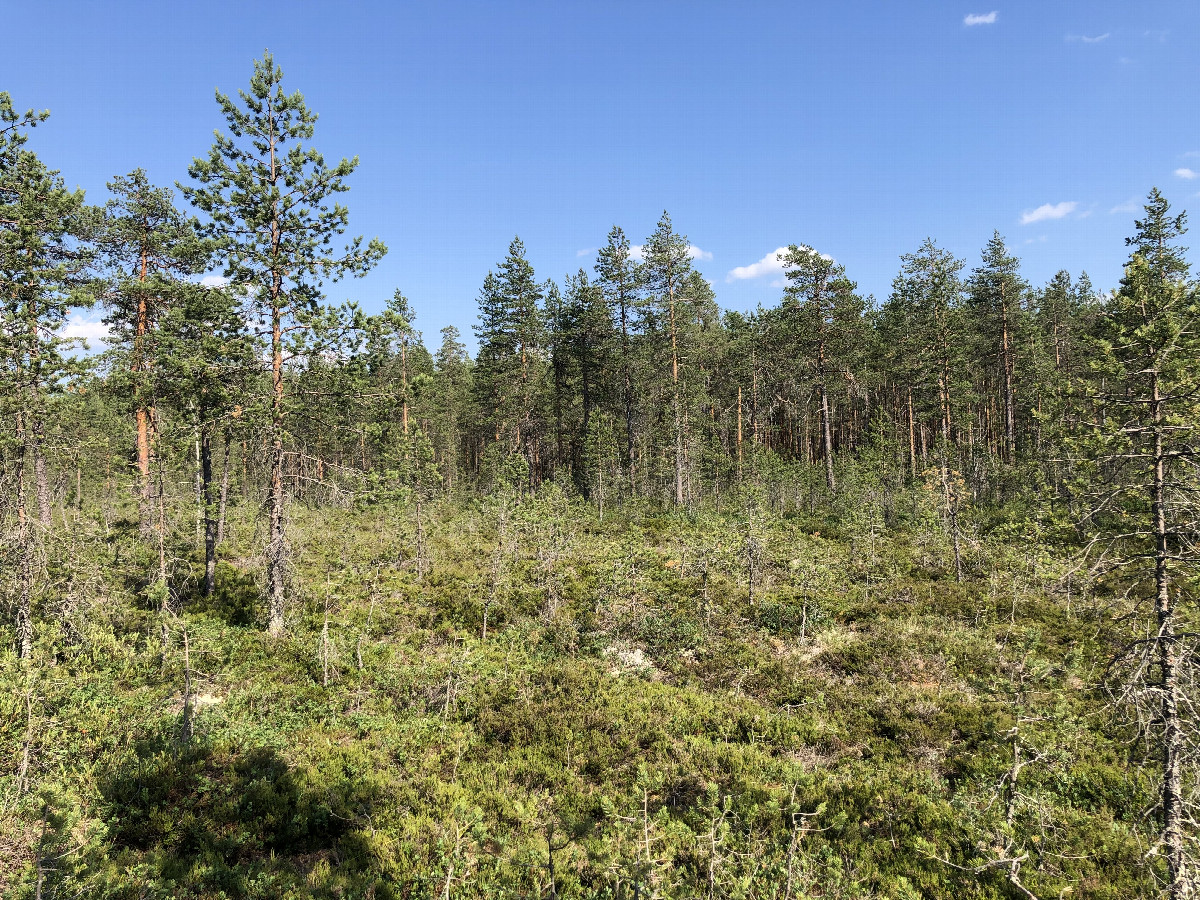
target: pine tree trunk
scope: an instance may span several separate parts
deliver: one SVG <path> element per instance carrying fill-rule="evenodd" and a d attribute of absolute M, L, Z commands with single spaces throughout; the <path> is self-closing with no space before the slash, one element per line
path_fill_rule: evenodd
<path fill-rule="evenodd" d="M 743 455 L 743 427 L 742 388 L 739 384 L 738 389 L 737 412 L 737 445 L 738 477 L 740 482 L 742 473 Z"/>
<path fill-rule="evenodd" d="M 219 546 L 224 540 L 229 482 L 230 453 L 232 438 L 231 434 L 226 430 L 224 438 L 224 460 L 219 500 L 219 507 L 216 542 Z"/>
<path fill-rule="evenodd" d="M 1011 463 L 1015 460 L 1015 432 L 1014 389 L 1013 385 L 1014 369 L 1007 306 L 1005 295 L 1005 287 L 1002 282 L 1001 287 L 1002 345 L 1002 357 L 1004 381 L 1005 425 L 1005 445 L 1007 461 Z"/>
<path fill-rule="evenodd" d="M 218 537 L 218 521 L 213 515 L 212 490 L 212 460 L 211 427 L 201 427 L 200 437 L 202 498 L 204 522 L 205 570 L 205 596 L 211 596 L 215 589 L 216 548 Z"/>
<path fill-rule="evenodd" d="M 675 446 L 674 450 L 675 504 L 680 507 L 684 501 L 683 486 L 683 446 L 681 408 L 679 388 L 679 372 L 677 342 L 676 315 L 673 288 L 669 295 L 672 360 L 673 411 Z"/>
<path fill-rule="evenodd" d="M 281 313 L 277 305 L 273 310 L 272 326 L 272 409 L 268 508 L 269 524 L 267 559 L 269 617 L 268 632 L 274 636 L 282 635 L 284 628 L 285 580 L 286 557 L 284 528 L 283 445 L 283 394 Z"/>
<path fill-rule="evenodd" d="M 407 362 L 407 338 L 406 336 L 401 344 L 401 363 L 402 385 L 402 429 L 404 434 L 407 435 L 409 431 L 408 377 Z"/>
<path fill-rule="evenodd" d="M 915 478 L 917 474 L 917 463 L 916 430 L 913 403 L 912 390 L 909 386 L 907 393 L 908 431 L 910 455 L 911 475 Z"/>
<path fill-rule="evenodd" d="M 142 395 L 144 384 L 138 383 L 138 404 L 135 414 L 136 425 L 137 459 L 139 475 L 139 518 L 143 535 L 149 535 L 152 529 L 151 484 L 150 464 L 151 458 L 150 433 L 150 414 Z M 141 374 L 148 368 L 145 356 L 145 338 L 149 325 L 149 309 L 144 293 L 139 295 L 135 324 L 134 353 L 131 367 L 135 373 L 135 379 L 141 380 Z M 138 281 L 144 284 L 148 273 L 148 260 L 145 246 L 142 247 Z"/>
<path fill-rule="evenodd" d="M 143 534 L 148 534 L 152 527 L 151 488 L 149 438 L 149 418 L 147 410 L 143 407 L 136 409 L 136 442 L 138 473 L 138 486 L 137 493 L 140 525 Z"/>
<path fill-rule="evenodd" d="M 622 361 L 623 401 L 626 430 L 626 460 L 631 491 L 633 486 L 634 474 L 633 470 L 634 448 L 633 404 L 629 357 L 628 313 L 626 299 L 623 290 L 620 301 L 620 310 L 622 345 Z"/>
<path fill-rule="evenodd" d="M 28 517 L 25 480 L 27 440 L 24 413 L 18 412 L 16 417 L 17 445 L 15 449 L 16 468 L 14 480 L 18 526 L 19 564 L 19 578 L 16 614 L 16 640 L 19 657 L 24 660 L 31 658 L 33 638 L 32 611 L 32 560 L 34 547 Z"/>
<path fill-rule="evenodd" d="M 835 483 L 833 453 L 833 445 L 828 394 L 823 382 L 820 387 L 822 430 L 822 435 L 827 486 L 832 494 L 835 490 Z"/>
<path fill-rule="evenodd" d="M 270 432 L 270 472 L 268 506 L 267 586 L 268 590 L 268 634 L 279 637 L 284 630 L 285 588 L 287 559 L 284 520 L 284 502 L 283 471 L 284 461 L 283 438 L 284 415 L 283 396 L 283 345 L 282 322 L 285 300 L 280 252 L 281 236 L 277 200 L 273 200 L 270 225 L 272 260 L 270 291 L 272 338 L 272 414 Z M 271 113 L 272 131 L 269 141 L 270 165 L 270 182 L 273 186 L 279 178 L 275 147 L 278 136 L 274 133 L 273 101 L 273 97 L 267 102 Z"/>
<path fill-rule="evenodd" d="M 203 545 L 204 537 L 204 524 L 207 513 L 205 499 L 205 487 L 203 473 L 202 446 L 204 426 L 197 426 L 194 441 L 194 485 L 193 483 L 196 517 L 196 543 L 198 547 Z"/>
<path fill-rule="evenodd" d="M 1163 842 L 1167 856 L 1170 899 L 1180 900 L 1191 895 L 1189 878 L 1184 866 L 1184 801 L 1182 787 L 1182 762 L 1184 738 L 1180 715 L 1181 688 L 1178 670 L 1178 643 L 1176 613 L 1170 594 L 1168 527 L 1166 511 L 1163 403 L 1156 373 L 1152 378 L 1151 412 L 1153 421 L 1154 463 L 1152 497 L 1155 543 L 1155 604 L 1158 629 L 1156 646 L 1161 677 L 1162 775 Z"/>
<path fill-rule="evenodd" d="M 31 447 L 33 454 L 36 496 L 38 511 L 39 523 L 43 529 L 49 529 L 52 523 L 52 517 L 46 460 L 44 453 L 44 426 L 39 417 L 33 416 L 31 432 Z"/>

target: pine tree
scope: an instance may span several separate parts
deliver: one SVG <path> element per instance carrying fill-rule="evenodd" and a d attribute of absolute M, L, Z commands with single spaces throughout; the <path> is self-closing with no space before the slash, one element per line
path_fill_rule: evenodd
<path fill-rule="evenodd" d="M 531 482 L 537 479 L 538 446 L 545 367 L 545 324 L 542 306 L 546 288 L 537 282 L 533 268 L 526 258 L 524 244 L 517 236 L 510 244 L 508 254 L 493 274 L 489 272 L 479 295 L 479 322 L 475 329 L 479 342 L 475 383 L 481 409 L 485 411 L 498 446 L 507 438 L 512 450 L 524 456 Z"/>
<path fill-rule="evenodd" d="M 1019 275 L 1019 260 L 1009 254 L 1002 237 L 997 230 L 983 250 L 981 265 L 973 271 L 969 284 L 969 309 L 981 359 L 994 360 L 1003 418 L 1002 458 L 1011 463 L 1015 461 L 1017 448 L 1016 390 L 1018 345 L 1025 345 L 1025 306 L 1023 302 L 1029 288 Z"/>
<path fill-rule="evenodd" d="M 1131 676 L 1120 685 L 1119 696 L 1140 708 L 1156 747 L 1161 775 L 1160 842 L 1155 849 L 1165 857 L 1167 883 L 1171 900 L 1192 896 L 1197 886 L 1197 864 L 1185 831 L 1196 779 L 1192 703 L 1186 687 L 1193 682 L 1194 661 L 1185 604 L 1199 570 L 1197 521 L 1200 516 L 1200 482 L 1195 475 L 1200 443 L 1200 298 L 1177 240 L 1185 232 L 1185 216 L 1171 216 L 1169 204 L 1156 189 L 1151 192 L 1135 236 L 1126 241 L 1134 249 L 1120 286 L 1096 320 L 1091 343 L 1093 374 L 1087 389 L 1098 414 L 1077 445 L 1076 491 L 1091 504 L 1085 523 L 1092 536 L 1097 568 L 1110 574 L 1115 589 L 1140 601 L 1138 608 L 1149 611 L 1143 630 L 1128 644 L 1119 660 Z"/>
<path fill-rule="evenodd" d="M 435 355 L 434 364 L 435 373 L 431 389 L 432 440 L 443 482 L 451 489 L 459 472 L 463 438 L 461 423 L 467 412 L 471 392 L 472 362 L 461 339 L 458 329 L 453 326 L 446 326 L 441 330 L 442 342 Z"/>
<path fill-rule="evenodd" d="M 110 329 L 109 345 L 113 355 L 123 358 L 123 392 L 131 399 L 134 411 L 136 458 L 140 518 L 144 533 L 151 527 L 151 462 L 155 404 L 153 371 L 159 350 L 157 328 L 164 313 L 185 288 L 181 280 L 205 270 L 208 259 L 208 246 L 196 235 L 195 224 L 175 209 L 171 190 L 151 185 L 144 170 L 138 168 L 128 175 L 117 177 L 107 185 L 113 197 L 107 204 L 98 243 L 109 277 L 105 300 L 109 310 L 105 320 Z"/>
<path fill-rule="evenodd" d="M 835 490 L 834 451 L 830 381 L 835 379 L 844 383 L 853 379 L 854 355 L 861 344 L 864 302 L 856 295 L 856 285 L 846 276 L 844 267 L 809 247 L 792 244 L 781 257 L 787 281 L 783 310 L 789 355 L 796 366 L 806 370 L 819 399 L 823 451 L 827 486 L 831 492 Z"/>
<path fill-rule="evenodd" d="M 677 506 L 684 503 L 685 422 L 680 374 L 681 349 L 680 335 L 684 322 L 685 286 L 693 272 L 688 238 L 674 231 L 669 215 L 665 210 L 656 230 L 648 239 L 643 249 L 644 261 L 642 268 L 645 284 L 660 320 L 665 326 L 669 344 L 671 389 L 671 406 L 673 425 L 674 501 Z"/>
<path fill-rule="evenodd" d="M 337 252 L 331 243 L 348 228 L 348 210 L 332 200 L 348 188 L 344 180 L 357 168 L 357 157 L 329 166 L 321 154 L 304 143 L 312 139 L 316 118 L 298 91 L 287 95 L 282 88 L 283 74 L 269 52 L 255 63 L 249 91 L 239 91 L 240 103 L 217 91 L 216 98 L 231 135 L 219 133 L 207 158 L 194 160 L 188 171 L 196 186 L 180 186 L 190 201 L 210 218 L 202 232 L 214 240 L 232 289 L 249 293 L 257 313 L 268 326 L 271 379 L 269 514 L 267 570 L 270 633 L 277 635 L 283 631 L 287 560 L 284 509 L 283 463 L 287 427 L 285 411 L 285 364 L 290 339 L 304 333 L 321 297 L 324 280 L 366 274 L 387 251 L 377 239 L 364 246 L 359 237 Z"/>
<path fill-rule="evenodd" d="M 213 492 L 213 438 L 230 427 L 242 408 L 258 370 L 254 344 L 237 298 L 231 289 L 190 284 L 172 286 L 172 302 L 156 325 L 158 330 L 150 393 L 171 402 L 176 409 L 184 412 L 185 426 L 193 432 L 199 452 L 199 503 L 205 554 L 204 594 L 211 595 L 215 588 L 215 572 L 218 529 L 218 513 Z"/>
<path fill-rule="evenodd" d="M 90 304 L 91 293 L 81 291 L 88 279 L 91 252 L 87 242 L 95 227 L 95 212 L 84 205 L 84 192 L 67 190 L 58 172 L 48 169 L 36 155 L 23 147 L 26 137 L 20 129 L 42 120 L 44 116 L 14 113 L 8 95 L 0 95 L 0 249 L 0 407 L 14 427 L 11 439 L 16 468 L 11 482 L 17 521 L 17 650 L 23 659 L 32 653 L 32 623 L 33 555 L 43 534 L 51 527 L 51 503 L 47 448 L 50 396 L 63 388 L 65 379 L 81 370 L 81 364 L 66 353 L 72 342 L 59 335 L 72 307 Z M 28 469 L 32 464 L 37 528 L 27 507 Z"/>
<path fill-rule="evenodd" d="M 560 418 L 567 418 L 565 439 L 570 449 L 569 454 L 572 474 L 582 494 L 590 497 L 591 484 L 583 458 L 594 417 L 606 404 L 612 394 L 603 376 L 610 370 L 615 333 L 610 311 L 600 286 L 590 282 L 586 271 L 580 268 L 575 275 L 567 277 L 560 313 L 554 321 L 552 348 L 555 376 L 555 406 Z"/>
<path fill-rule="evenodd" d="M 624 463 L 627 468 L 631 482 L 634 450 L 634 388 L 632 378 L 633 365 L 631 339 L 638 317 L 640 300 L 641 274 L 639 266 L 633 258 L 629 241 L 621 228 L 615 225 L 609 233 L 607 244 L 599 251 L 596 265 L 597 283 L 611 311 L 620 335 L 619 351 L 620 397 L 625 429 Z"/>
<path fill-rule="evenodd" d="M 933 420 L 943 446 L 951 443 L 962 403 L 969 395 L 969 382 L 966 376 L 962 297 L 963 289 L 959 274 L 964 264 L 928 238 L 916 253 L 903 255 L 901 273 L 893 280 L 892 293 L 881 312 L 881 338 L 889 353 L 888 368 L 901 394 L 900 403 L 906 412 L 910 461 L 914 475 L 919 443 L 923 458 L 928 450 L 923 423 L 918 418 Z"/>

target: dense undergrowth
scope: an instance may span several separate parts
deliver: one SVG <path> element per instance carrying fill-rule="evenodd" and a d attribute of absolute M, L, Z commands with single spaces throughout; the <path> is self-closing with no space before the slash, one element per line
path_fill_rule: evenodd
<path fill-rule="evenodd" d="M 293 589 L 285 638 L 263 633 L 254 510 L 235 511 L 214 598 L 200 597 L 197 553 L 181 548 L 174 583 L 180 611 L 166 626 L 147 587 L 156 565 L 129 520 L 80 521 L 46 565 L 68 603 L 57 620 L 45 614 L 31 667 L 0 655 L 0 881 L 13 897 L 593 897 L 886 898 L 1135 897 L 1154 892 L 1144 868 L 1155 785 L 1133 760 L 1140 747 L 1108 715 L 1099 676 L 1110 655 L 1112 619 L 1021 514 L 976 511 L 964 525 L 962 583 L 956 583 L 952 544 L 927 497 L 886 510 L 860 505 L 826 514 L 750 494 L 691 513 L 637 505 L 597 510 L 550 487 L 534 496 L 292 511 Z"/>

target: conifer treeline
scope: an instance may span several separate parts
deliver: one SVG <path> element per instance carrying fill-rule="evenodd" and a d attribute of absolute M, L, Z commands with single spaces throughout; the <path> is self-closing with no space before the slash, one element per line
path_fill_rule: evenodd
<path fill-rule="evenodd" d="M 971 463 L 977 493 L 997 490 L 1005 468 L 1043 459 L 1045 417 L 1067 402 L 1066 386 L 1081 364 L 1076 338 L 1099 306 L 1086 274 L 1075 280 L 1063 271 L 1042 289 L 1030 288 L 998 233 L 973 270 L 931 241 L 903 259 L 891 294 L 881 305 L 861 296 L 841 265 L 804 245 L 792 245 L 783 256 L 787 285 L 778 305 L 746 315 L 719 311 L 712 288 L 689 264 L 686 243 L 665 214 L 637 260 L 622 229 L 614 228 L 592 272 L 582 269 L 558 284 L 538 281 L 519 238 L 480 291 L 479 356 L 452 393 L 439 386 L 443 366 L 420 353 L 432 389 L 414 399 L 414 420 L 438 449 L 434 455 L 443 477 L 494 478 L 502 457 L 531 484 L 566 475 L 585 496 L 601 486 L 683 502 L 700 499 L 743 474 L 749 457 L 766 454 L 820 468 L 829 490 L 836 490 L 838 458 L 864 447 L 887 448 L 910 473 L 922 471 L 938 453 Z M 439 359 L 462 359 L 457 335 L 448 331 Z M 453 425 L 444 418 L 449 404 L 454 407 Z"/>
<path fill-rule="evenodd" d="M 53 520 L 52 506 L 80 502 L 86 471 L 104 494 L 129 481 L 144 535 L 162 545 L 166 490 L 174 478 L 193 487 L 209 588 L 229 493 L 267 499 L 267 587 L 272 631 L 281 628 L 287 568 L 286 502 L 366 500 L 472 487 L 534 488 L 552 479 L 599 503 L 635 496 L 679 504 L 704 502 L 746 479 L 788 466 L 814 497 L 837 495 L 842 469 L 866 452 L 901 480 L 937 467 L 959 471 L 975 499 L 1000 499 L 1035 477 L 1057 484 L 1065 477 L 1056 443 L 1080 405 L 1075 386 L 1090 372 L 1083 337 L 1106 308 L 1086 277 L 1061 272 L 1043 287 L 1030 286 L 998 232 L 973 267 L 929 240 L 902 258 L 888 298 L 864 298 L 838 261 L 799 242 L 780 254 L 786 281 L 778 304 L 748 315 L 719 309 L 712 286 L 692 265 L 692 249 L 666 213 L 641 246 L 614 226 L 594 265 L 554 282 L 536 274 L 518 237 L 479 289 L 478 353 L 471 358 L 457 329 L 446 327 L 432 352 L 417 329 L 412 306 L 399 290 L 381 314 L 323 304 L 326 281 L 367 272 L 387 250 L 379 241 L 333 244 L 347 229 L 348 211 L 335 201 L 357 161 L 329 165 L 310 145 L 316 119 L 299 94 L 283 92 L 281 72 L 269 55 L 256 63 L 250 89 L 236 100 L 217 94 L 228 127 L 179 187 L 202 218 L 181 212 L 170 189 L 153 186 L 141 169 L 112 180 L 106 207 L 90 207 L 26 147 L 27 132 L 46 116 L 19 112 L 0 94 L 0 274 L 3 290 L 6 515 L 16 524 L 9 542 L 23 561 Z M 70 356 L 61 329 L 72 307 L 101 304 L 112 336 L 102 356 Z M 1155 190 L 1147 207 L 1151 217 L 1166 217 L 1166 203 Z"/>

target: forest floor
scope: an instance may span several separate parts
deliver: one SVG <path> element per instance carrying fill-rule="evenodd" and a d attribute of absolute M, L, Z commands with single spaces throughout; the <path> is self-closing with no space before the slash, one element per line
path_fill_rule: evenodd
<path fill-rule="evenodd" d="M 285 637 L 265 635 L 253 510 L 234 510 L 213 598 L 199 595 L 197 552 L 181 547 L 174 556 L 178 613 L 165 621 L 148 586 L 158 561 L 129 521 L 80 523 L 46 567 L 64 601 L 56 622 L 44 612 L 33 666 L 0 654 L 0 882 L 13 897 L 589 897 L 890 898 L 1131 897 L 1153 893 L 1142 860 L 1154 787 L 1099 684 L 1109 654 L 1111 613 L 1073 586 L 1070 568 L 1019 515 L 978 514 L 964 525 L 962 583 L 945 526 L 919 499 L 887 516 L 831 514 L 743 502 L 688 513 L 641 505 L 598 510 L 551 488 L 529 498 L 455 500 L 353 509 L 292 507 L 293 587 Z"/>

